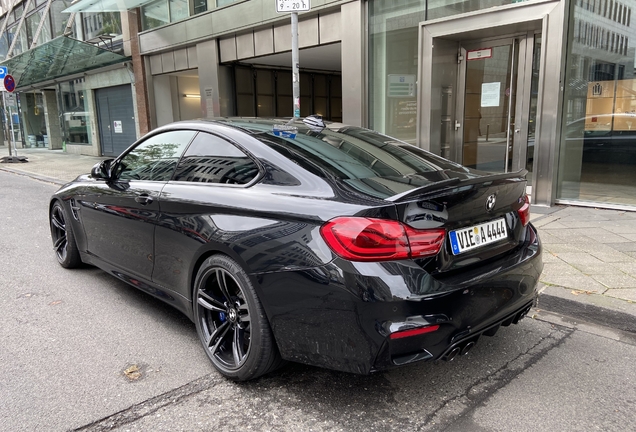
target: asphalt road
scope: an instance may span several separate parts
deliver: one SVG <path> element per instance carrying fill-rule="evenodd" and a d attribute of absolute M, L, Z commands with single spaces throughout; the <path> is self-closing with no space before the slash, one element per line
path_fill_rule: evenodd
<path fill-rule="evenodd" d="M 417 431 L 623 431 L 636 429 L 636 335 L 607 328 L 578 323 L 538 310 L 519 324 L 501 329 L 494 338 L 483 338 L 471 353 L 451 363 L 421 364 L 367 376 L 345 374 L 294 364 L 253 382 L 238 384 L 225 380 L 214 371 L 199 345 L 193 323 L 168 306 L 94 268 L 69 271 L 58 266 L 52 250 L 48 225 L 48 200 L 56 186 L 0 170 L 0 290 L 0 426 L 1 431 L 113 430 L 124 431 Z"/>

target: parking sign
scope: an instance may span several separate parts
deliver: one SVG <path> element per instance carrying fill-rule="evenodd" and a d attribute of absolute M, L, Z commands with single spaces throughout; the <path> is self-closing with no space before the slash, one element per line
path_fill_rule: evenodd
<path fill-rule="evenodd" d="M 6 75 L 3 80 L 4 85 L 5 89 L 9 92 L 13 92 L 15 89 L 16 84 L 14 78 L 10 75 Z"/>
<path fill-rule="evenodd" d="M 310 10 L 310 0 L 276 0 L 276 9 L 278 13 L 308 11 Z"/>
<path fill-rule="evenodd" d="M 4 78 L 8 73 L 8 68 L 5 66 L 0 66 L 0 79 L 4 79 Z"/>

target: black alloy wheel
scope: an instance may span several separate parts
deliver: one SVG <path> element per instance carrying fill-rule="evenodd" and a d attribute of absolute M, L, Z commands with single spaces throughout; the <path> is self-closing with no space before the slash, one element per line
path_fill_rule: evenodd
<path fill-rule="evenodd" d="M 72 229 L 67 220 L 65 212 L 60 202 L 56 202 L 51 209 L 50 216 L 51 237 L 53 242 L 53 247 L 58 261 L 63 268 L 73 268 L 77 267 L 81 264 L 81 260 Z"/>
<path fill-rule="evenodd" d="M 209 358 L 217 370 L 230 379 L 243 381 L 255 378 L 273 370 L 282 363 L 265 314 L 247 275 L 235 261 L 226 256 L 215 255 L 204 262 L 197 275 L 193 295 L 195 321 L 199 337 Z"/>

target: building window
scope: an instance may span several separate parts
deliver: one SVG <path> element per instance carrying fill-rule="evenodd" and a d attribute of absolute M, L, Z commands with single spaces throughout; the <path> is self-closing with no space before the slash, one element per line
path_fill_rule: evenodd
<path fill-rule="evenodd" d="M 168 0 L 169 5 L 170 17 L 170 21 L 173 22 L 181 20 L 187 18 L 189 15 L 189 11 L 188 0 Z"/>
<path fill-rule="evenodd" d="M 168 4 L 166 0 L 160 0 L 141 7 L 142 15 L 142 29 L 146 30 L 158 27 L 170 23 L 170 18 Z"/>
<path fill-rule="evenodd" d="M 207 11 L 207 0 L 193 0 L 192 3 L 193 11 L 193 15 L 194 15 Z"/>
<path fill-rule="evenodd" d="M 599 19 L 597 25 L 603 28 L 604 42 L 599 48 L 585 46 L 575 38 L 568 46 L 566 80 L 557 186 L 557 200 L 636 206 L 636 105 L 636 76 L 633 63 L 636 59 L 636 47 L 631 45 L 636 29 L 618 28 L 615 23 L 628 22 L 631 9 L 618 3 L 610 2 L 608 19 Z M 576 6 L 569 22 L 577 28 L 583 19 L 580 6 Z"/>
<path fill-rule="evenodd" d="M 216 6 L 219 7 L 225 6 L 234 2 L 239 1 L 237 0 L 216 0 Z"/>
<path fill-rule="evenodd" d="M 190 16 L 190 5 L 189 0 L 158 0 L 141 8 L 142 14 L 142 29 L 147 30 L 185 19 Z M 192 10 L 194 14 L 204 12 L 207 8 L 207 4 L 206 0 L 193 0 Z"/>
<path fill-rule="evenodd" d="M 87 108 L 86 94 L 84 78 L 64 82 L 59 84 L 57 93 L 60 100 L 60 106 L 62 107 L 60 119 L 64 141 L 68 144 L 92 144 L 90 125 L 90 114 Z"/>
<path fill-rule="evenodd" d="M 25 21 L 25 25 L 27 30 L 27 39 L 29 49 L 32 44 L 36 33 L 42 19 L 44 13 L 44 9 L 40 9 L 40 10 L 34 13 L 27 17 Z M 50 24 L 48 19 L 44 18 L 45 20 L 38 38 L 37 45 L 41 45 L 47 41 L 51 40 L 51 33 Z"/>
<path fill-rule="evenodd" d="M 73 15 L 62 13 L 62 11 L 71 6 L 72 0 L 54 0 L 51 4 L 49 13 L 51 20 L 51 28 L 52 38 L 58 37 L 63 35 L 69 19 Z M 81 23 L 79 19 L 76 19 L 72 29 L 71 37 L 78 39 L 80 36 L 81 31 L 77 31 L 78 26 L 81 30 Z"/>
<path fill-rule="evenodd" d="M 120 12 L 103 12 L 99 13 L 83 13 L 84 23 L 84 39 L 87 41 L 93 41 L 100 36 L 106 36 L 114 38 L 118 36 L 122 35 L 122 31 L 121 16 Z"/>

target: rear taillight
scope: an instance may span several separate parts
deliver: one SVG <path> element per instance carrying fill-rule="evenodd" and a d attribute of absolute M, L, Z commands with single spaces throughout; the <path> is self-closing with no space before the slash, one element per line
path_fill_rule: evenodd
<path fill-rule="evenodd" d="M 523 200 L 523 204 L 521 208 L 517 210 L 518 214 L 523 226 L 526 227 L 530 220 L 530 201 L 528 195 L 524 195 Z"/>
<path fill-rule="evenodd" d="M 397 221 L 371 218 L 351 217 L 338 217 L 324 224 L 320 229 L 321 234 L 328 245 L 336 254 L 343 258 L 353 261 L 383 261 L 425 257 L 435 255 L 439 252 L 445 237 L 445 229 L 417 230 Z"/>

